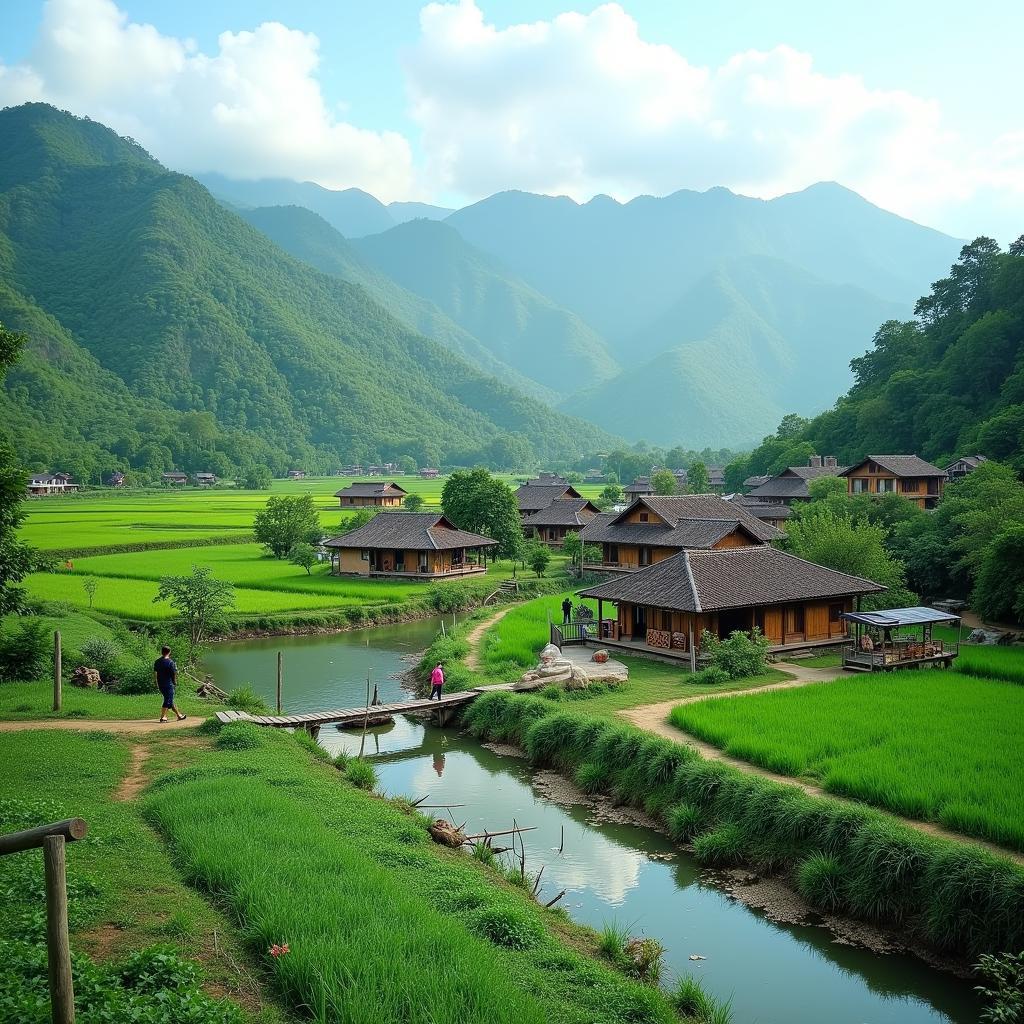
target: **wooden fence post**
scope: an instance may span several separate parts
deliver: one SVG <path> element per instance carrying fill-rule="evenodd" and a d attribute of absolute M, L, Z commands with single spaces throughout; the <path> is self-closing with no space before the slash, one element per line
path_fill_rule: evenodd
<path fill-rule="evenodd" d="M 276 711 L 279 716 L 282 712 L 282 690 L 283 668 L 283 654 L 280 650 L 277 654 L 276 700 Z"/>
<path fill-rule="evenodd" d="M 69 940 L 65 858 L 65 840 L 63 835 L 49 835 L 43 841 L 47 918 L 48 970 L 53 1024 L 74 1024 L 75 1016 Z"/>
<path fill-rule="evenodd" d="M 53 711 L 57 712 L 61 711 L 62 705 L 62 658 L 61 635 L 59 630 L 54 632 L 54 677 L 53 700 Z"/>

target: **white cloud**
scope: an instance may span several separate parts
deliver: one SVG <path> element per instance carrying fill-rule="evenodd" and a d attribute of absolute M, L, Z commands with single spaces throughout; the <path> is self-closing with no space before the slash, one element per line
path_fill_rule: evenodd
<path fill-rule="evenodd" d="M 251 31 L 221 33 L 216 54 L 200 53 L 192 41 L 161 35 L 153 26 L 134 23 L 109 0 L 48 0 L 36 45 L 27 63 L 0 68 L 0 106 L 36 99 L 87 115 L 133 137 L 173 168 L 197 172 L 214 170 L 240 179 L 276 176 L 315 180 L 328 187 L 360 186 L 383 199 L 407 198 L 414 190 L 411 149 L 399 133 L 363 130 L 340 118 L 323 97 L 316 75 L 319 59 L 317 37 L 270 21 Z"/>
<path fill-rule="evenodd" d="M 944 125 L 939 104 L 903 90 L 870 88 L 858 74 L 827 75 L 815 69 L 811 56 L 786 46 L 737 53 L 717 68 L 695 66 L 673 48 L 644 41 L 635 22 L 617 3 L 605 4 L 589 14 L 565 13 L 548 20 L 499 29 L 489 23 L 472 0 L 430 4 L 421 11 L 421 37 L 405 61 L 413 115 L 421 128 L 430 184 L 473 199 L 507 187 L 566 194 L 581 200 L 603 191 L 623 200 L 641 193 L 726 185 L 747 194 L 766 197 L 798 189 L 820 180 L 838 180 L 885 207 L 924 218 L 951 204 L 966 202 L 984 187 L 1024 188 L 1024 159 L 1019 138 L 1009 137 L 992 150 L 965 160 L 965 146 Z"/>

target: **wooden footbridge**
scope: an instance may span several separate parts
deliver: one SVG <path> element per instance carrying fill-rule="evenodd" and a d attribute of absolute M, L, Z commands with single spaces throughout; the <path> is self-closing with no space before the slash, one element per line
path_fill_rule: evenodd
<path fill-rule="evenodd" d="M 355 708 L 345 708 L 294 715 L 256 715 L 235 711 L 219 711 L 215 715 L 224 724 L 236 721 L 244 721 L 263 726 L 287 728 L 301 728 L 311 732 L 317 732 L 321 726 L 330 724 L 358 726 L 368 719 L 373 720 L 381 717 L 404 713 L 437 714 L 439 725 L 446 725 L 453 711 L 471 702 L 482 693 L 494 690 L 511 689 L 509 684 L 481 687 L 449 694 L 437 699 L 418 698 L 390 703 L 376 704 Z"/>

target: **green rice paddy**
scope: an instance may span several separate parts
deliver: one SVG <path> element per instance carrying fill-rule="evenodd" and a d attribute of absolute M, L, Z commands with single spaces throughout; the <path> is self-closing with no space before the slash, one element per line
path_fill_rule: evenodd
<path fill-rule="evenodd" d="M 1024 851 L 1024 755 L 1019 742 L 1024 729 L 1024 689 L 1008 680 L 976 678 L 961 672 L 910 670 L 883 675 L 846 677 L 802 688 L 680 706 L 671 712 L 671 723 L 737 757 L 781 774 L 813 779 L 830 792 L 859 799 L 911 818 L 936 822 L 950 829 Z"/>

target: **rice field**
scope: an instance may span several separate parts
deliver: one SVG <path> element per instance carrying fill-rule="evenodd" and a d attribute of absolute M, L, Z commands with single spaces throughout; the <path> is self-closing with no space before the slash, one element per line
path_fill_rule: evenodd
<path fill-rule="evenodd" d="M 1024 689 L 1010 681 L 967 676 L 963 672 L 930 670 L 842 678 L 802 688 L 680 706 L 671 711 L 670 721 L 679 728 L 724 750 L 727 754 L 781 774 L 812 779 L 831 792 L 859 799 L 908 817 L 936 822 L 950 829 L 1024 851 L 1024 750 L 1019 741 L 1024 732 Z"/>
<path fill-rule="evenodd" d="M 1011 646 L 965 645 L 961 644 L 960 653 L 953 667 L 956 672 L 975 677 L 1004 679 L 1020 684 L 1024 684 L 1024 646 L 1020 645 Z"/>

